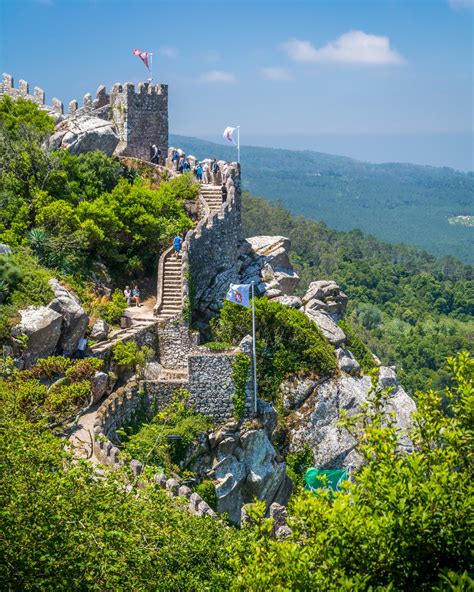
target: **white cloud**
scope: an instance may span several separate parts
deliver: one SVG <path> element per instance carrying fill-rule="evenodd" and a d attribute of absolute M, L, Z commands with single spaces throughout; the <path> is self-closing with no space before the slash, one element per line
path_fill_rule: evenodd
<path fill-rule="evenodd" d="M 212 83 L 217 82 L 230 83 L 232 84 L 238 82 L 234 74 L 230 72 L 218 70 L 211 70 L 201 75 L 200 80 L 203 82 L 210 82 Z"/>
<path fill-rule="evenodd" d="M 159 50 L 159 54 L 160 54 L 168 58 L 176 58 L 178 54 L 178 52 L 177 48 L 173 47 L 164 47 Z"/>
<path fill-rule="evenodd" d="M 369 34 L 362 31 L 349 31 L 320 48 L 315 48 L 311 42 L 295 39 L 291 39 L 282 45 L 287 52 L 290 58 L 299 62 L 341 63 L 374 65 L 389 64 L 399 64 L 404 63 L 403 57 L 396 51 L 390 47 L 390 41 L 388 37 Z"/>
<path fill-rule="evenodd" d="M 451 8 L 455 10 L 470 9 L 474 8 L 474 0 L 448 0 L 448 2 Z"/>
<path fill-rule="evenodd" d="M 270 80 L 279 81 L 289 80 L 290 78 L 288 71 L 286 69 L 278 67 L 265 67 L 261 69 L 262 76 L 266 79 Z"/>

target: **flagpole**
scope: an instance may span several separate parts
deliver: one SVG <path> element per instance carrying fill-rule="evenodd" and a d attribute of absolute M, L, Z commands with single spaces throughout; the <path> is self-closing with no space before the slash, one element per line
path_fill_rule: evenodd
<path fill-rule="evenodd" d="M 150 52 L 150 83 L 154 82 L 153 81 L 153 66 L 152 62 L 153 54 L 154 53 Z"/>
<path fill-rule="evenodd" d="M 237 144 L 238 158 L 237 160 L 240 165 L 240 126 L 237 126 Z"/>
<path fill-rule="evenodd" d="M 252 281 L 252 323 L 253 345 L 253 371 L 254 393 L 254 409 L 256 415 L 257 413 L 257 380 L 256 343 L 256 335 L 255 312 L 255 303 L 254 282 Z"/>

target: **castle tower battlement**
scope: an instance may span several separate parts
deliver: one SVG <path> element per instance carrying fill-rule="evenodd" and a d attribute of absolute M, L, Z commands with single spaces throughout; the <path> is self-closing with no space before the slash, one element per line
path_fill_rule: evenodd
<path fill-rule="evenodd" d="M 150 155 L 150 145 L 155 144 L 161 149 L 163 154 L 167 154 L 168 144 L 168 85 L 155 85 L 148 83 L 139 83 L 136 90 L 134 84 L 128 82 L 122 85 L 116 84 L 111 88 L 110 98 L 111 118 L 114 123 L 118 133 L 120 142 L 116 152 L 126 156 L 131 156 L 148 160 Z"/>

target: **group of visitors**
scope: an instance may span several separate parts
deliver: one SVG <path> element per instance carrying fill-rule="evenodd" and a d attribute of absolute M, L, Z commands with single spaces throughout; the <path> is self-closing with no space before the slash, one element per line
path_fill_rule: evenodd
<path fill-rule="evenodd" d="M 222 181 L 224 184 L 228 176 L 228 168 L 227 164 L 224 166 L 222 171 L 216 159 L 213 159 L 210 164 L 206 161 L 195 161 L 193 165 L 186 159 L 184 154 L 180 154 L 178 150 L 174 148 L 171 158 L 174 170 L 180 173 L 191 172 L 193 173 L 198 181 L 207 184 L 213 183 L 215 185 L 219 184 L 219 173 L 222 173 Z"/>
<path fill-rule="evenodd" d="M 132 289 L 127 285 L 124 291 L 124 295 L 127 302 L 127 306 L 131 306 L 133 302 L 137 307 L 141 307 L 140 298 L 140 291 L 138 286 L 135 282 Z"/>

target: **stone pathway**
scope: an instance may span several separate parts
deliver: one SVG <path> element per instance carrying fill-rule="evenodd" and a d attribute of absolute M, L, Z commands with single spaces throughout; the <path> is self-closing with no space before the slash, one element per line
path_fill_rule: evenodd
<path fill-rule="evenodd" d="M 100 406 L 101 402 L 98 402 L 87 409 L 87 410 L 79 419 L 77 424 L 72 429 L 68 437 L 68 439 L 75 455 L 81 458 L 88 460 L 95 465 L 100 464 L 93 453 L 94 433 L 93 429 L 97 411 Z"/>

